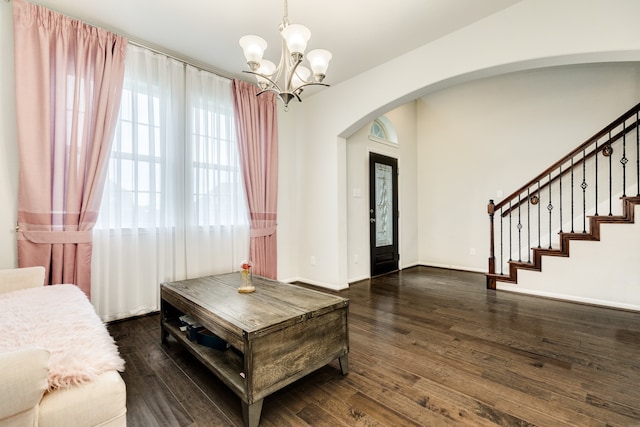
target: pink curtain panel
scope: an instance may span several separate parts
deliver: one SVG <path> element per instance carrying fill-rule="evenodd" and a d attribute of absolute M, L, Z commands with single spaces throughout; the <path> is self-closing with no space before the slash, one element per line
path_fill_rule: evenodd
<path fill-rule="evenodd" d="M 233 92 L 235 119 L 240 159 L 249 210 L 251 231 L 250 254 L 255 274 L 272 279 L 277 279 L 277 197 L 278 175 L 278 139 L 276 98 L 274 93 L 268 92 L 256 96 L 259 90 L 256 86 L 239 80 L 233 80 Z"/>
<path fill-rule="evenodd" d="M 127 40 L 102 29 L 95 28 L 42 7 L 19 0 L 13 0 L 17 130 L 20 167 L 18 203 L 18 262 L 20 267 L 42 265 L 47 269 L 46 280 L 49 284 L 74 283 L 90 296 L 92 230 L 98 215 L 108 160 L 120 102 L 124 73 L 124 62 Z"/>

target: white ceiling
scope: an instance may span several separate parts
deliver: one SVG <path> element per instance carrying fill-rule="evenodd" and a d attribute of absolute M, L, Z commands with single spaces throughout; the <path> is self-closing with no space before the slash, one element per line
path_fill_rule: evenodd
<path fill-rule="evenodd" d="M 129 37 L 133 40 L 191 60 L 229 77 L 248 78 L 240 72 L 247 68 L 238 40 L 244 34 L 256 34 L 266 39 L 269 45 L 264 57 L 278 63 L 281 45 L 277 28 L 284 14 L 284 0 L 28 0 Z M 522 0 L 326 0 L 322 1 L 302 0 L 289 0 L 289 21 L 306 25 L 313 33 L 307 49 L 322 48 L 332 51 L 333 57 L 327 75 L 326 83 L 336 84 L 398 56 L 510 6 Z"/>

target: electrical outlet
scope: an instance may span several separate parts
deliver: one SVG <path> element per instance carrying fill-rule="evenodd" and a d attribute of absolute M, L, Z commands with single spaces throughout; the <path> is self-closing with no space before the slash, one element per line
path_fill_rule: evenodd
<path fill-rule="evenodd" d="M 359 262 L 359 256 L 360 255 L 356 254 L 354 256 L 354 264 L 358 264 Z"/>
<path fill-rule="evenodd" d="M 311 256 L 310 259 L 310 264 L 313 266 L 317 265 L 316 264 L 316 258 L 315 256 Z"/>
<path fill-rule="evenodd" d="M 475 256 L 476 254 L 476 248 L 470 248 L 470 254 L 471 256 Z"/>

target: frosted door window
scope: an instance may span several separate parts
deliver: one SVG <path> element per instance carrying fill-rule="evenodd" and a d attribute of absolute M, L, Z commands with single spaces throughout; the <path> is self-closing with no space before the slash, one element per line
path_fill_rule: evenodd
<path fill-rule="evenodd" d="M 383 164 L 375 163 L 375 171 L 376 219 L 376 247 L 388 246 L 393 244 L 393 210 L 392 187 L 393 181 L 392 170 L 392 166 Z"/>

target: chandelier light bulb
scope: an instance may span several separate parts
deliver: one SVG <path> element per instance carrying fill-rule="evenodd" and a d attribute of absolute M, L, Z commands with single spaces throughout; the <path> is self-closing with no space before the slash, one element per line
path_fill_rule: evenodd
<path fill-rule="evenodd" d="M 296 88 L 304 84 L 308 81 L 309 76 L 311 75 L 311 71 L 305 66 L 299 65 L 297 68 L 295 73 L 292 78 L 292 87 Z"/>
<path fill-rule="evenodd" d="M 285 40 L 288 48 L 292 55 L 295 54 L 303 55 L 307 44 L 311 36 L 310 30 L 305 26 L 298 24 L 290 24 L 283 29 L 281 33 L 282 36 Z"/>
<path fill-rule="evenodd" d="M 311 51 L 307 54 L 307 58 L 313 71 L 316 81 L 322 81 L 326 75 L 326 72 L 328 68 L 329 62 L 332 58 L 332 54 L 328 51 L 323 49 L 316 49 Z"/>
<path fill-rule="evenodd" d="M 265 59 L 260 62 L 259 67 L 256 71 L 257 72 L 256 77 L 258 84 L 263 90 L 273 86 L 272 82 L 266 78 L 261 76 L 265 76 L 271 78 L 274 73 L 276 69 L 276 65 L 272 62 Z"/>
<path fill-rule="evenodd" d="M 264 52 L 267 47 L 267 42 L 259 36 L 251 35 L 245 35 L 238 41 L 243 50 L 244 55 L 251 69 L 254 71 L 258 68 L 261 61 L 263 57 Z"/>

